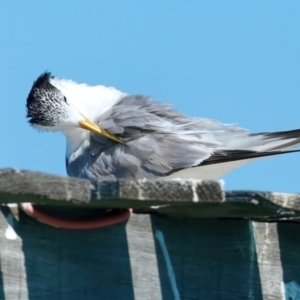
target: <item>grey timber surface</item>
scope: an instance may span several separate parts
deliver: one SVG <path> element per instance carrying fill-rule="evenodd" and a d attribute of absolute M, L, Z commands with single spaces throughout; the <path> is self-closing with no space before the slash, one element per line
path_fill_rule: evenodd
<path fill-rule="evenodd" d="M 284 194 L 250 191 L 242 191 L 224 192 L 221 185 L 218 181 L 185 180 L 166 179 L 152 180 L 128 181 L 122 180 L 118 181 L 98 182 L 95 186 L 87 180 L 58 176 L 42 173 L 12 169 L 0 169 L 0 204 L 29 202 L 51 206 L 67 206 L 78 207 L 81 211 L 85 208 L 133 208 L 135 212 L 156 213 L 178 216 L 197 217 L 254 217 L 275 220 L 291 219 L 296 220 L 300 217 L 300 194 Z"/>

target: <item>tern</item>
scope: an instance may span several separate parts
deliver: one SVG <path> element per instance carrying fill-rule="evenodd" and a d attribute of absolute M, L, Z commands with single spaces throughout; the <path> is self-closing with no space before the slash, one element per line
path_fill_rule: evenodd
<path fill-rule="evenodd" d="M 236 168 L 263 157 L 299 151 L 290 149 L 300 145 L 300 129 L 290 131 L 253 133 L 243 128 L 209 119 L 188 117 L 175 110 L 170 104 L 155 101 L 152 97 L 147 96 L 126 94 L 112 87 L 99 86 L 90 86 L 86 84 L 79 84 L 71 80 L 55 77 L 49 72 L 45 72 L 35 80 L 29 93 L 26 105 L 28 122 L 39 130 L 54 131 L 60 131 L 65 135 L 67 144 L 66 151 L 66 169 L 69 176 L 89 179 L 95 182 L 99 180 L 129 179 L 136 180 L 144 178 L 152 179 L 164 177 L 206 179 L 217 179 Z"/>

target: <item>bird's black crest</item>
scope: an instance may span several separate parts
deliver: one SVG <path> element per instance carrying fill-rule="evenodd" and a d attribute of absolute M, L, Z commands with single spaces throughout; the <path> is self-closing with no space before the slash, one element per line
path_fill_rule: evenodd
<path fill-rule="evenodd" d="M 47 88 L 47 87 L 49 84 L 49 79 L 54 78 L 51 74 L 50 72 L 45 72 L 41 74 L 36 80 L 33 84 L 33 89 L 34 87 L 41 88 Z"/>
<path fill-rule="evenodd" d="M 27 114 L 27 118 L 29 118 L 29 123 L 33 124 L 37 124 L 47 126 L 53 126 L 54 122 L 53 120 L 55 119 L 51 113 L 56 105 L 55 103 L 57 102 L 60 96 L 58 90 L 50 83 L 50 79 L 54 78 L 50 72 L 43 72 L 34 82 L 27 98 L 26 106 Z"/>
<path fill-rule="evenodd" d="M 27 99 L 27 107 L 29 106 L 32 101 L 34 101 L 35 96 L 34 95 L 36 90 L 41 89 L 48 90 L 54 87 L 49 83 L 50 78 L 54 78 L 51 74 L 50 72 L 44 72 L 35 80 L 33 84 Z"/>

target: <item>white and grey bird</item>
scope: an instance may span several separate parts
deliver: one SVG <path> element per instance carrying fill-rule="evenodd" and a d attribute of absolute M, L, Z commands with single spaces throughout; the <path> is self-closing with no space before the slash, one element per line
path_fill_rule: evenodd
<path fill-rule="evenodd" d="M 139 95 L 129 95 L 111 87 L 100 86 L 90 86 L 61 78 L 57 78 L 46 72 L 37 78 L 32 87 L 27 99 L 27 115 L 30 124 L 39 129 L 51 131 L 61 131 L 66 137 L 67 142 L 66 157 L 66 166 L 68 175 L 92 180 L 157 178 L 164 177 L 208 179 L 215 179 L 244 164 L 263 157 L 296 151 L 300 150 L 287 150 L 300 144 L 300 129 L 288 131 L 251 134 L 248 130 L 214 120 L 199 118 L 190 118 L 174 110 L 171 105 L 154 101 L 151 97 Z"/>

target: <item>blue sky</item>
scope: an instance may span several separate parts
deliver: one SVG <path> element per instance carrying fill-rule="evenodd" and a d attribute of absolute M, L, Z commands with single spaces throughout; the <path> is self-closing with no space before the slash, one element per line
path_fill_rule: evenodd
<path fill-rule="evenodd" d="M 153 96 L 158 100 L 173 103 L 174 107 L 188 115 L 218 119 L 226 123 L 235 123 L 254 132 L 286 130 L 300 128 L 300 87 L 299 83 L 300 61 L 300 1 L 291 1 L 128 1 L 2 1 L 0 5 L 1 109 L 0 123 L 2 140 L 0 166 L 42 171 L 57 174 L 65 174 L 65 138 L 59 133 L 39 133 L 28 125 L 25 118 L 25 102 L 32 83 L 40 73 L 48 69 L 55 75 L 62 76 L 81 82 L 114 86 L 127 93 L 140 93 Z M 226 189 L 269 190 L 283 192 L 300 192 L 300 153 L 266 159 L 250 164 L 234 171 L 225 177 Z"/>

